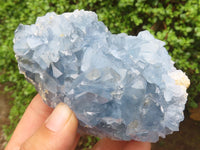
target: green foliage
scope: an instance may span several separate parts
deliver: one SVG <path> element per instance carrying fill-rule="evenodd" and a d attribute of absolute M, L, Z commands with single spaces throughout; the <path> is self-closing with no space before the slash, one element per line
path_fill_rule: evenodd
<path fill-rule="evenodd" d="M 13 41 L 14 31 L 20 23 L 25 24 L 31 24 L 35 22 L 36 17 L 44 15 L 48 12 L 54 11 L 59 14 L 65 12 L 72 11 L 76 9 L 82 9 L 95 11 L 98 15 L 100 20 L 104 22 L 113 33 L 117 33 L 124 32 L 130 34 L 135 35 L 142 30 L 148 30 L 157 38 L 166 42 L 166 47 L 176 64 L 175 64 L 177 68 L 184 70 L 191 80 L 191 85 L 189 89 L 189 105 L 195 107 L 200 90 L 200 21 L 199 6 L 200 4 L 198 0 L 182 0 L 178 1 L 174 0 L 166 0 L 164 1 L 154 0 L 87 0 L 42 0 L 0 0 L 0 69 L 1 73 L 0 80 L 1 83 L 11 83 L 12 86 L 8 86 L 7 90 L 13 91 L 12 97 L 15 97 L 12 102 L 13 106 L 11 110 L 9 118 L 11 122 L 11 125 L 4 128 L 5 133 L 9 138 L 16 125 L 29 102 L 36 93 L 32 85 L 25 81 L 24 77 L 19 74 L 13 50 Z"/>

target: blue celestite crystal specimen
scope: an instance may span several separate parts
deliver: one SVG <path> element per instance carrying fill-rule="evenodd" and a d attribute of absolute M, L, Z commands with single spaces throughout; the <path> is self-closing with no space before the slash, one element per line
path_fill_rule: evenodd
<path fill-rule="evenodd" d="M 75 113 L 79 121 L 79 132 L 95 135 L 101 137 L 107 137 L 118 140 L 132 140 L 156 142 L 159 138 L 178 130 L 179 122 L 184 119 L 183 112 L 187 97 L 186 89 L 189 85 L 189 80 L 182 71 L 176 69 L 164 46 L 164 42 L 156 39 L 147 31 L 140 32 L 137 36 L 129 36 L 125 34 L 111 34 L 105 25 L 97 19 L 97 15 L 93 12 L 80 10 L 77 10 L 72 13 L 66 13 L 59 15 L 53 13 L 48 13 L 42 17 L 38 17 L 35 24 L 31 25 L 19 25 L 15 32 L 14 47 L 20 70 L 25 76 L 36 88 L 44 100 L 49 106 L 54 107 L 60 102 L 67 103 Z"/>

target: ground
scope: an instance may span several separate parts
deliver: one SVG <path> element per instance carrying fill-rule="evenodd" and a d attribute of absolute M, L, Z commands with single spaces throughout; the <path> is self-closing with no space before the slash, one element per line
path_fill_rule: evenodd
<path fill-rule="evenodd" d="M 158 143 L 152 144 L 152 150 L 200 150 L 200 121 L 195 121 L 189 118 L 189 111 L 185 111 L 185 119 L 180 125 L 180 131 L 178 132 L 173 133 L 172 135 L 168 135 L 165 139 L 160 139 Z M 9 100 L 10 100 L 9 95 L 4 93 L 3 91 L 3 87 L 4 86 L 0 85 L 0 150 L 3 150 L 3 146 L 6 144 L 3 134 L 1 126 L 9 123 L 8 119 L 9 109 L 10 111 Z M 89 136 L 85 136 L 80 139 L 80 140 L 76 149 L 77 150 L 87 150 L 91 149 L 93 145 L 97 142 L 96 138 Z"/>
<path fill-rule="evenodd" d="M 10 109 L 10 107 L 9 102 L 10 98 L 7 93 L 6 95 L 3 91 L 3 87 L 4 88 L 0 83 L 0 150 L 3 150 L 4 148 L 4 146 L 6 143 L 4 135 L 3 136 L 2 126 L 5 125 L 9 123 L 8 117 Z"/>

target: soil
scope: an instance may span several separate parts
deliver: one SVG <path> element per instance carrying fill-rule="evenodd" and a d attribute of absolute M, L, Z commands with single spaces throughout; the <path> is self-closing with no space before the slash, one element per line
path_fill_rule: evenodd
<path fill-rule="evenodd" d="M 10 111 L 10 108 L 9 101 L 11 98 L 10 99 L 9 94 L 5 94 L 5 92 L 3 92 L 4 86 L 2 85 L 0 85 L 0 150 L 4 150 L 4 147 L 6 143 L 5 137 L 2 130 L 2 126 L 8 124 L 9 122 L 8 116 Z"/>
<path fill-rule="evenodd" d="M 185 119 L 180 125 L 180 131 L 178 132 L 173 133 L 172 135 L 168 135 L 165 139 L 160 139 L 158 143 L 152 144 L 152 150 L 200 150 L 200 121 L 195 121 L 189 118 L 189 112 L 185 111 Z M 2 131 L 2 125 L 8 124 L 9 122 L 8 117 L 10 109 L 9 100 L 12 100 L 9 96 L 9 94 L 5 94 L 3 91 L 4 86 L 0 85 L 0 150 L 1 150 L 5 149 L 3 148 L 6 143 L 6 141 Z M 95 138 L 91 136 L 82 136 L 77 146 L 76 150 L 87 150 L 91 149 L 93 145 L 97 142 L 96 138 Z"/>

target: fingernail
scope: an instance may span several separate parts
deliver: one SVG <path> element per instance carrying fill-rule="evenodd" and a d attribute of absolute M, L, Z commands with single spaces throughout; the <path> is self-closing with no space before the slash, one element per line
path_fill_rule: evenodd
<path fill-rule="evenodd" d="M 68 121 L 70 116 L 71 116 L 72 112 L 70 108 L 65 104 L 63 103 L 59 103 L 61 104 L 58 104 L 54 110 L 48 118 L 45 123 L 47 128 L 52 131 L 55 132 L 56 132 L 64 127 L 65 123 Z"/>

